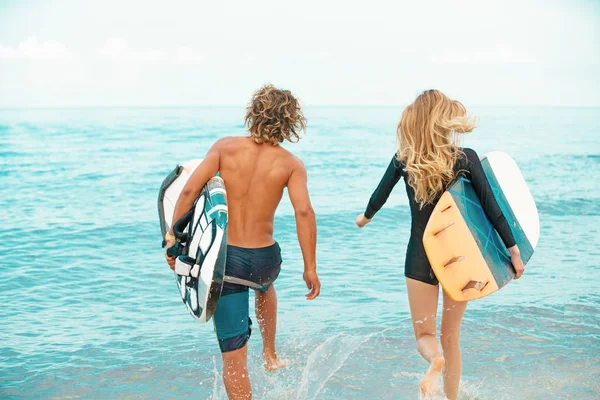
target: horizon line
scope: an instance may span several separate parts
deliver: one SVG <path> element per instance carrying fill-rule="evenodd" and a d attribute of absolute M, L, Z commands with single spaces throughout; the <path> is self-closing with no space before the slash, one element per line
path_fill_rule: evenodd
<path fill-rule="evenodd" d="M 60 106 L 4 106 L 0 105 L 0 110 L 4 111 L 19 110 L 69 110 L 104 109 L 182 109 L 205 108 L 244 108 L 248 105 L 218 104 L 203 104 L 201 105 L 102 105 L 80 106 L 58 105 Z M 468 106 L 474 108 L 600 108 L 600 104 L 592 105 L 536 105 L 501 104 L 497 105 L 474 105 Z M 308 108 L 316 107 L 321 108 L 387 108 L 406 107 L 409 103 L 405 104 L 383 104 L 379 105 L 355 104 L 324 104 L 304 105 Z"/>

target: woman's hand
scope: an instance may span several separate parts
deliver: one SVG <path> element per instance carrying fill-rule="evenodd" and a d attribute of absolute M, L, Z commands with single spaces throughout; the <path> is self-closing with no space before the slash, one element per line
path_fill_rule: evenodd
<path fill-rule="evenodd" d="M 520 257 L 520 253 L 519 249 L 517 245 L 514 246 L 508 249 L 510 253 L 511 257 L 511 262 L 515 270 L 516 274 L 515 279 L 519 279 L 522 275 L 523 274 L 525 269 L 524 264 Z"/>
<path fill-rule="evenodd" d="M 360 228 L 362 228 L 372 220 L 373 219 L 368 219 L 363 215 L 365 214 L 360 214 L 356 219 L 355 224 Z"/>

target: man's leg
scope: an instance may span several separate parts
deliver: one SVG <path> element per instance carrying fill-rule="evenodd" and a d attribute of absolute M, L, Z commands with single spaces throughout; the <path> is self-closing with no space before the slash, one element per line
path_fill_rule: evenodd
<path fill-rule="evenodd" d="M 245 287 L 233 286 L 226 288 L 226 294 L 220 297 L 213 318 L 216 333 L 223 360 L 223 379 L 229 399 L 252 399 L 251 386 L 247 368 L 247 344 L 251 331 L 251 322 L 248 315 L 248 289 Z M 239 291 L 230 293 L 235 290 Z"/>
<path fill-rule="evenodd" d="M 272 283 L 265 292 L 256 291 L 256 298 L 255 305 L 256 315 L 263 340 L 263 350 L 264 366 L 267 371 L 273 371 L 286 366 L 286 362 L 279 360 L 275 348 L 276 327 L 277 319 L 277 297 L 274 285 Z"/>
<path fill-rule="evenodd" d="M 251 385 L 247 369 L 247 345 L 241 348 L 233 351 L 222 353 L 223 361 L 223 380 L 228 396 L 230 400 L 246 400 L 252 398 Z"/>

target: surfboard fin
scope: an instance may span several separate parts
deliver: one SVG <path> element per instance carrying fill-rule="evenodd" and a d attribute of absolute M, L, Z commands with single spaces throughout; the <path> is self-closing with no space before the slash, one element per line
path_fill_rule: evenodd
<path fill-rule="evenodd" d="M 469 289 L 474 289 L 479 291 L 483 291 L 488 284 L 489 282 L 490 281 L 486 282 L 470 280 L 462 289 L 463 292 Z"/>
<path fill-rule="evenodd" d="M 434 236 L 437 236 L 447 229 L 453 225 L 454 225 L 454 222 L 450 222 L 452 223 L 449 223 L 444 227 L 442 229 L 438 230 L 433 233 Z"/>
<path fill-rule="evenodd" d="M 444 265 L 444 267 L 449 267 L 447 266 L 451 265 L 455 263 L 458 263 L 464 260 L 466 258 L 463 256 L 457 256 L 459 257 L 454 257 L 447 261 Z"/>

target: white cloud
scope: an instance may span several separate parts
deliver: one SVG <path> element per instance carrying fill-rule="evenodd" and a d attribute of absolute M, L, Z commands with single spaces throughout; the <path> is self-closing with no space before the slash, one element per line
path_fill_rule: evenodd
<path fill-rule="evenodd" d="M 249 65 L 255 63 L 258 59 L 257 55 L 248 51 L 244 51 L 242 55 L 241 54 L 240 63 L 243 65 Z"/>
<path fill-rule="evenodd" d="M 102 56 L 117 58 L 127 53 L 128 49 L 127 43 L 123 39 L 117 38 L 113 38 L 106 40 L 103 47 L 97 50 L 97 53 Z"/>
<path fill-rule="evenodd" d="M 184 46 L 180 46 L 177 50 L 175 57 L 175 62 L 182 64 L 191 64 L 202 63 L 205 61 L 205 57 L 203 55 L 195 53 L 194 49 Z"/>
<path fill-rule="evenodd" d="M 111 38 L 106 40 L 104 44 L 101 48 L 97 49 L 96 54 L 102 58 L 116 60 L 135 62 L 172 62 L 176 64 L 197 64 L 205 62 L 205 57 L 201 54 L 196 53 L 192 48 L 185 46 L 180 46 L 173 52 L 164 52 L 166 51 L 150 48 L 140 50 L 132 49 L 124 39 L 118 38 Z"/>
<path fill-rule="evenodd" d="M 312 58 L 317 59 L 321 61 L 325 61 L 330 60 L 332 56 L 331 52 L 327 49 L 325 50 L 310 50 L 305 52 L 304 55 L 307 58 Z"/>
<path fill-rule="evenodd" d="M 508 47 L 503 45 L 499 45 L 492 49 L 481 51 L 462 51 L 452 48 L 444 50 L 441 54 L 432 56 L 431 61 L 438 64 L 507 64 L 516 63 L 520 64 L 529 63 L 535 63 L 536 59 L 533 54 L 519 54 Z"/>
<path fill-rule="evenodd" d="M 103 58 L 139 62 L 154 62 L 166 60 L 167 56 L 163 51 L 155 49 L 146 49 L 139 51 L 130 49 L 126 41 L 120 38 L 111 38 L 106 40 L 103 46 L 97 50 L 97 54 Z"/>
<path fill-rule="evenodd" d="M 8 46 L 0 45 L 0 59 L 18 59 L 41 60 L 47 60 L 76 59 L 75 55 L 69 51 L 65 45 L 57 41 L 52 40 L 42 41 L 38 40 L 36 36 L 31 36 L 14 48 Z"/>

